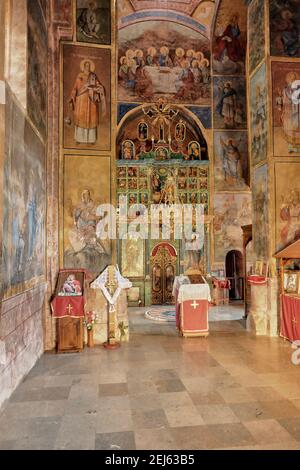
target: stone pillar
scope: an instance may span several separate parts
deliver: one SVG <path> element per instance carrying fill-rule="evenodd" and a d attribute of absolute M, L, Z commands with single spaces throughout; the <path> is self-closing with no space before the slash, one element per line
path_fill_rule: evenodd
<path fill-rule="evenodd" d="M 247 318 L 247 330 L 257 335 L 267 335 L 267 322 L 268 300 L 268 287 L 267 283 L 265 284 L 251 284 L 251 305 L 248 317 Z"/>

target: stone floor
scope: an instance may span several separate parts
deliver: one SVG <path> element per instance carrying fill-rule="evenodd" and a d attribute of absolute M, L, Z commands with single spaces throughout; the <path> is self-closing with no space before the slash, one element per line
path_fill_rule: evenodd
<path fill-rule="evenodd" d="M 300 366 L 294 366 L 291 361 L 292 350 L 290 344 L 280 339 L 256 338 L 247 333 L 239 321 L 215 322 L 211 323 L 211 333 L 208 338 L 182 339 L 170 325 L 149 325 L 143 316 L 143 310 L 131 310 L 131 340 L 116 351 L 107 351 L 100 347 L 85 351 L 81 354 L 61 355 L 45 354 L 13 395 L 0 416 L 0 449 L 180 449 L 300 449 Z"/>

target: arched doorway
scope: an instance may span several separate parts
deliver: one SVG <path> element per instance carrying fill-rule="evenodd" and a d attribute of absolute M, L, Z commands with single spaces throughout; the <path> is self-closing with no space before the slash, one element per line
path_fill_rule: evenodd
<path fill-rule="evenodd" d="M 173 304 L 174 300 L 172 293 L 174 280 L 176 275 L 177 252 L 173 246 L 168 243 L 160 243 L 152 249 L 151 260 L 151 268 L 152 302 L 153 305 Z"/>
<path fill-rule="evenodd" d="M 229 281 L 231 285 L 229 295 L 231 301 L 240 300 L 244 300 L 244 269 L 243 256 L 241 252 L 237 250 L 233 250 L 228 252 L 226 256 L 226 276 Z"/>

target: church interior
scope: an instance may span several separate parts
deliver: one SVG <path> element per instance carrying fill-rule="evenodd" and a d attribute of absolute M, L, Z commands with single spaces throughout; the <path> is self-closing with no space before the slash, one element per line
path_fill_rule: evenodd
<path fill-rule="evenodd" d="M 300 0 L 0 0 L 0 64 L 0 176 L 3 188 L 0 194 L 0 450 L 180 450 L 215 449 L 253 450 L 300 449 Z"/>

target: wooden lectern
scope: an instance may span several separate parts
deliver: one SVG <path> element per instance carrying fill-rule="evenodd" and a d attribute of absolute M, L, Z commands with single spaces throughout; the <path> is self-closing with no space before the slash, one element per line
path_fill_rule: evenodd
<path fill-rule="evenodd" d="M 59 272 L 57 284 L 54 297 L 51 302 L 51 306 L 53 317 L 57 319 L 57 329 L 58 333 L 57 344 L 57 352 L 61 353 L 74 352 L 81 352 L 83 349 L 83 325 L 85 298 L 84 296 L 85 270 L 72 270 L 64 269 Z"/>

